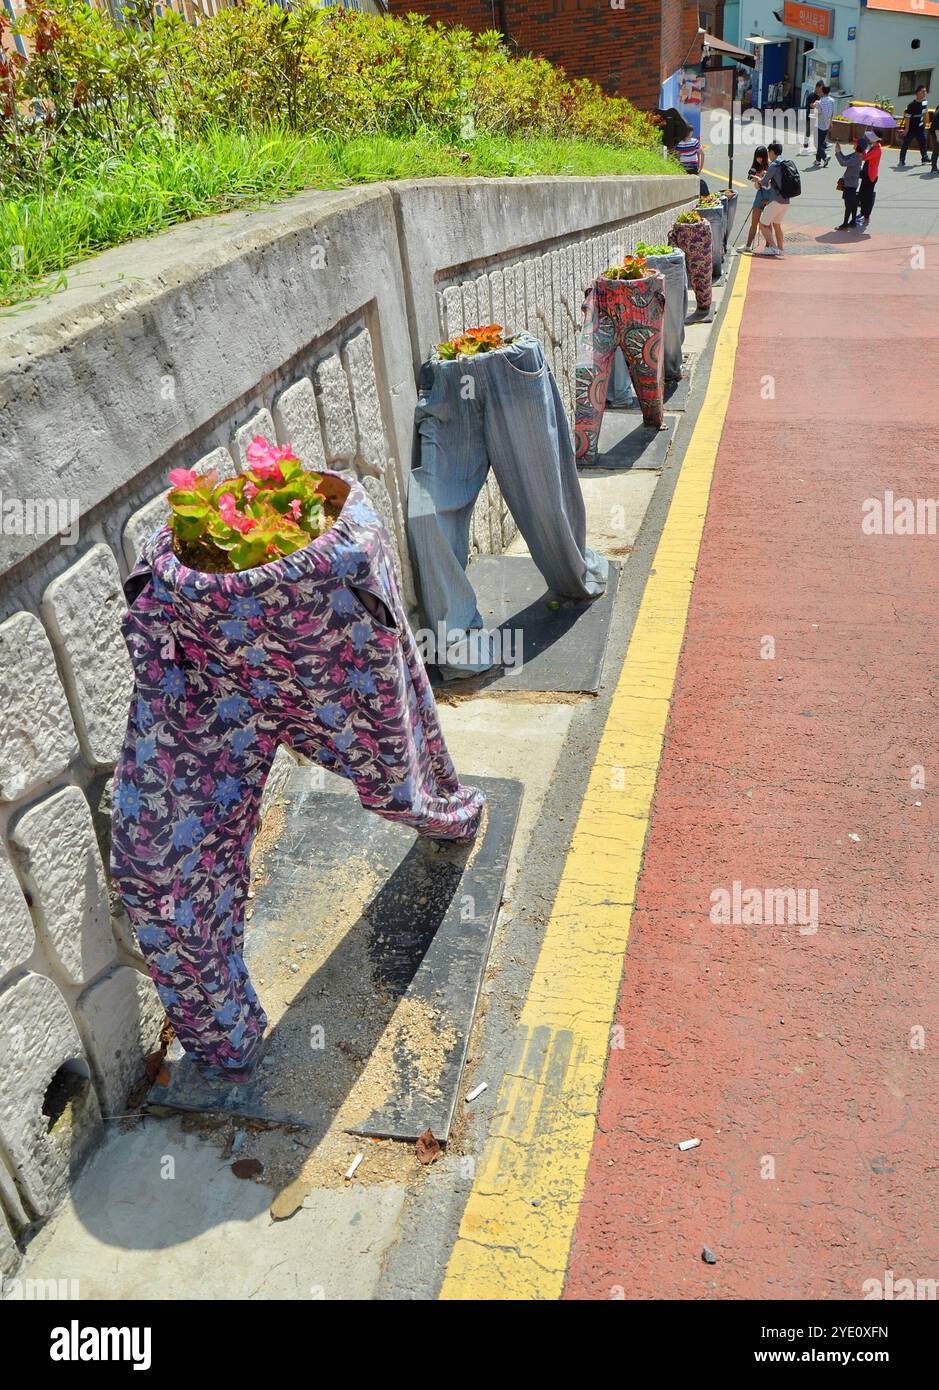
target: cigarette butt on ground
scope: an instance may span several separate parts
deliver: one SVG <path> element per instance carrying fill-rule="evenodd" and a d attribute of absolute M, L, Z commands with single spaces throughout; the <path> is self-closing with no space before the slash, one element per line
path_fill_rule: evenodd
<path fill-rule="evenodd" d="M 701 1144 L 701 1140 L 698 1138 L 692 1138 L 681 1142 L 677 1145 L 682 1152 L 696 1147 Z"/>
<path fill-rule="evenodd" d="M 363 1160 L 364 1155 L 360 1151 L 353 1159 L 345 1174 L 345 1180 L 351 1180 L 355 1174 L 357 1169 Z"/>
<path fill-rule="evenodd" d="M 483 1082 L 475 1087 L 466 1095 L 465 1100 L 468 1103 L 474 1100 L 487 1089 L 487 1083 Z"/>

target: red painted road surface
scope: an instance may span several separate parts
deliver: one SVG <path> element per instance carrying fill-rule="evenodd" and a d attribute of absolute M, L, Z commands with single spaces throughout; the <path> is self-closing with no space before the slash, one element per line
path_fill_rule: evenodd
<path fill-rule="evenodd" d="M 939 896 L 936 882 L 939 764 L 939 536 L 864 535 L 861 516 L 867 498 L 939 498 L 939 244 L 927 245 L 927 269 L 911 269 L 908 240 L 866 238 L 853 255 L 813 254 L 753 263 L 740 335 L 732 395 L 721 441 L 617 1009 L 626 1047 L 611 1052 L 587 1184 L 572 1249 L 565 1296 L 648 1298 L 863 1298 L 865 1280 L 939 1278 Z M 712 892 L 740 888 L 818 890 L 818 932 L 801 933 L 799 923 L 717 925 L 709 920 Z M 775 659 L 760 657 L 766 637 L 775 641 Z M 719 1256 L 714 1266 L 701 1262 L 705 1243 Z M 680 1153 L 677 1143 L 693 1136 L 702 1146 Z"/>

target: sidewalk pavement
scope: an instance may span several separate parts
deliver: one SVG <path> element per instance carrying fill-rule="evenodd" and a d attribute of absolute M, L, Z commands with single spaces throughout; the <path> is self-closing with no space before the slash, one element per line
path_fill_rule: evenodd
<path fill-rule="evenodd" d="M 939 1223 L 933 1199 L 937 1102 L 932 1026 L 939 1000 L 935 925 L 937 808 L 930 786 L 936 737 L 938 547 L 935 512 L 918 534 L 877 533 L 878 506 L 939 497 L 936 467 L 939 396 L 928 388 L 939 359 L 929 328 L 939 306 L 939 247 L 932 241 L 921 269 L 907 239 L 893 236 L 842 256 L 801 256 L 753 265 L 643 861 L 601 1106 L 565 1287 L 569 1298 L 728 1298 L 862 1298 L 884 1285 L 886 1270 L 915 1280 L 939 1274 Z M 772 889 L 806 890 L 804 913 L 786 911 Z M 759 893 L 734 912 L 734 884 Z M 721 921 L 721 889 L 730 900 L 730 922 Z M 811 332 L 823 304 L 825 334 Z M 718 1256 L 714 1265 L 701 1261 L 704 1244 Z"/>

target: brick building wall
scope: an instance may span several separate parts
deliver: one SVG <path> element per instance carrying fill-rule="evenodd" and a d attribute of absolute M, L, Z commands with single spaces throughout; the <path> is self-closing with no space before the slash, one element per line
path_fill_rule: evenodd
<path fill-rule="evenodd" d="M 643 110 L 656 106 L 661 82 L 683 63 L 691 46 L 698 22 L 698 0 L 618 0 L 620 9 L 608 0 L 504 0 L 505 25 L 512 49 L 541 56 L 564 68 L 570 77 L 589 77 L 611 94 L 626 96 Z M 419 12 L 446 23 L 459 23 L 476 32 L 500 27 L 500 0 L 388 0 L 391 13 Z"/>

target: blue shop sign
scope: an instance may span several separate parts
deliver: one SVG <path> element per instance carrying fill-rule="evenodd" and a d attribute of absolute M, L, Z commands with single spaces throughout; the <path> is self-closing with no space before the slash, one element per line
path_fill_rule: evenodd
<path fill-rule="evenodd" d="M 847 39 L 851 41 L 855 40 L 857 31 L 856 26 L 849 26 L 847 32 Z"/>

